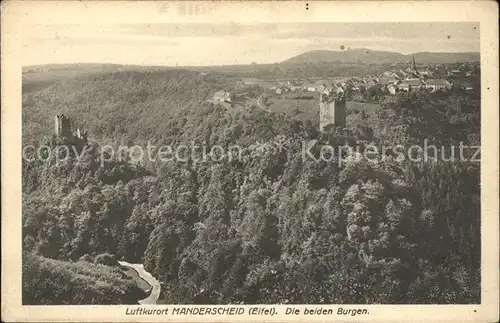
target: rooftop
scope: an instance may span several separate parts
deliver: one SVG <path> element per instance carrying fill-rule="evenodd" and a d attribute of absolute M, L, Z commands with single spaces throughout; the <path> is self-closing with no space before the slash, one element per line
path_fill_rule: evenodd
<path fill-rule="evenodd" d="M 409 85 L 412 86 L 418 86 L 422 84 L 421 80 L 419 79 L 408 79 L 410 80 L 406 80 L 402 81 L 400 85 L 403 86 Z"/>
<path fill-rule="evenodd" d="M 448 85 L 450 84 L 447 80 L 443 79 L 428 79 L 427 81 L 426 79 L 426 84 L 437 85 Z"/>

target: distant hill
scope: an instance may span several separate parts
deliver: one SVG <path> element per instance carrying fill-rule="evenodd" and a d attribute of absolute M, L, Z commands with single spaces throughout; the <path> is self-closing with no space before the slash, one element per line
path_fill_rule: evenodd
<path fill-rule="evenodd" d="M 152 71 L 169 70 L 174 68 L 163 66 L 145 66 L 131 65 L 109 64 L 87 63 L 75 63 L 73 64 L 53 64 L 24 66 L 22 69 L 22 76 L 23 92 L 42 89 L 54 83 L 64 80 L 70 80 L 75 78 L 115 72 L 136 71 Z"/>
<path fill-rule="evenodd" d="M 77 72 L 82 72 L 86 73 L 91 72 L 109 72 L 131 70 L 172 69 L 172 67 L 164 66 L 155 66 L 129 65 L 118 64 L 102 63 L 74 63 L 70 64 L 46 64 L 40 65 L 22 66 L 22 73 L 26 75 L 32 74 L 43 73 L 64 73 L 64 71 L 72 73 Z"/>
<path fill-rule="evenodd" d="M 292 63 L 301 63 L 338 62 L 355 62 L 360 61 L 367 64 L 396 63 L 405 63 L 412 60 L 412 54 L 406 55 L 397 52 L 381 51 L 375 51 L 364 48 L 339 51 L 323 50 L 319 50 L 309 51 L 281 62 L 285 64 Z M 418 63 L 432 63 L 436 64 L 447 63 L 451 63 L 471 61 L 479 61 L 481 55 L 475 52 L 453 53 L 441 53 L 421 52 L 414 54 L 415 58 Z"/>

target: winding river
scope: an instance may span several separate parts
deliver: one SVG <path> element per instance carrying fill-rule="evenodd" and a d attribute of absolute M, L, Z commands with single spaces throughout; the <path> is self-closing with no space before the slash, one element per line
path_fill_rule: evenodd
<path fill-rule="evenodd" d="M 150 295 L 146 298 L 142 300 L 139 300 L 139 304 L 143 305 L 152 304 L 157 304 L 157 301 L 160 295 L 161 287 L 160 283 L 148 272 L 144 268 L 144 264 L 135 264 L 124 261 L 118 261 L 120 265 L 134 269 L 142 279 L 143 279 L 152 287 Z"/>

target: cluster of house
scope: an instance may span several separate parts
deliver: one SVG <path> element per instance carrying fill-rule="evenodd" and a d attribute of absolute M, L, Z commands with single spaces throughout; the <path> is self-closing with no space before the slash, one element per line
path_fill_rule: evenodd
<path fill-rule="evenodd" d="M 390 94 L 394 94 L 398 91 L 407 91 L 416 90 L 429 89 L 433 91 L 442 90 L 447 90 L 451 89 L 452 85 L 448 80 L 444 79 L 433 79 L 421 77 L 407 77 L 405 78 L 380 78 L 379 84 L 385 86 Z"/>
<path fill-rule="evenodd" d="M 434 66 L 435 72 L 430 66 L 424 70 L 418 72 L 415 61 L 413 58 L 412 66 L 407 68 L 393 71 L 386 71 L 379 76 L 365 77 L 361 78 L 355 77 L 347 78 L 333 82 L 328 80 L 323 80 L 312 82 L 294 81 L 280 82 L 269 89 L 279 95 L 290 92 L 323 92 L 326 90 L 335 91 L 339 88 L 346 90 L 348 86 L 354 91 L 358 91 L 362 88 L 367 89 L 376 86 L 380 86 L 390 94 L 394 94 L 399 91 L 423 90 L 423 89 L 435 91 L 441 90 L 445 91 L 452 88 L 452 83 L 444 78 L 442 71 L 438 69 L 442 66 Z M 445 75 L 470 77 L 473 73 L 471 70 L 467 71 L 467 66 L 464 66 L 449 70 L 445 67 Z M 463 90 L 473 90 L 472 86 L 464 85 Z"/>
<path fill-rule="evenodd" d="M 353 78 L 348 80 L 335 82 L 321 81 L 310 83 L 295 84 L 289 81 L 292 84 L 281 84 L 270 89 L 279 95 L 290 92 L 324 92 L 325 90 L 336 91 L 340 88 L 340 89 L 344 90 L 348 87 L 355 91 L 358 91 L 362 88 L 367 89 L 374 86 L 380 85 L 387 89 L 387 93 L 394 94 L 399 91 L 406 91 L 424 89 L 430 89 L 434 91 L 439 90 L 447 90 L 451 89 L 452 84 L 445 79 L 432 79 L 420 77 L 419 78 L 411 77 L 402 77 L 394 75 L 388 76 L 383 74 L 381 77 L 357 78 Z"/>
<path fill-rule="evenodd" d="M 253 79 L 246 78 L 240 81 L 241 85 L 257 85 L 266 89 L 277 95 L 289 93 L 300 93 L 309 92 L 330 93 L 361 92 L 369 89 L 373 87 L 377 87 L 387 94 L 393 95 L 401 91 L 415 91 L 422 90 L 439 91 L 437 90 L 445 91 L 449 90 L 453 87 L 459 87 L 467 91 L 473 90 L 473 79 L 478 77 L 479 69 L 478 63 L 464 63 L 452 65 L 448 64 L 428 65 L 420 71 L 418 71 L 414 57 L 411 65 L 405 69 L 398 69 L 395 64 L 393 70 L 387 71 L 378 76 L 337 78 L 334 80 L 329 79 L 315 80 L 314 81 L 301 79 L 280 81 Z M 227 91 L 217 91 L 213 97 L 213 101 L 232 103 L 236 101 L 243 100 L 247 97 L 247 93 L 234 94 Z"/>
<path fill-rule="evenodd" d="M 278 82 L 278 84 L 270 88 L 271 91 L 275 91 L 276 94 L 281 94 L 291 92 L 295 92 L 306 91 L 313 92 L 317 91 L 318 88 L 319 90 L 319 84 L 316 85 L 312 83 L 311 84 L 307 84 L 302 81 L 287 81 L 286 83 L 282 82 Z"/>

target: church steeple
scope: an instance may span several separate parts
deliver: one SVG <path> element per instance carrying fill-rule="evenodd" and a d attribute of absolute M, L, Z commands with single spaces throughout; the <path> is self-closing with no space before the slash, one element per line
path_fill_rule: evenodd
<path fill-rule="evenodd" d="M 414 54 L 413 53 L 412 67 L 414 72 L 418 74 L 418 72 L 416 66 Z"/>

